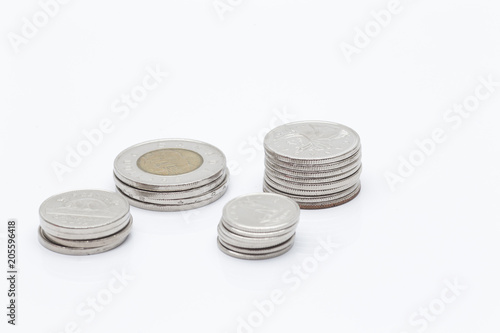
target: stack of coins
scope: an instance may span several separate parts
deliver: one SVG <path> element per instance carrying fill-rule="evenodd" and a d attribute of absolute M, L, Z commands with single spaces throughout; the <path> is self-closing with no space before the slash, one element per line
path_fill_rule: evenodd
<path fill-rule="evenodd" d="M 264 259 L 276 257 L 290 250 L 294 242 L 295 230 L 299 221 L 300 208 L 294 201 L 280 195 L 269 193 L 260 193 L 242 196 L 229 201 L 223 209 L 223 215 L 218 227 L 217 243 L 220 250 L 228 255 L 242 259 Z"/>
<path fill-rule="evenodd" d="M 130 233 L 132 226 L 132 217 L 129 211 L 130 206 L 126 200 L 116 193 L 97 190 L 80 190 L 60 194 L 50 197 L 41 204 L 39 211 L 40 216 L 39 241 L 46 248 L 55 252 L 71 255 L 87 255 L 101 253 L 112 249 L 122 244 Z"/>
<path fill-rule="evenodd" d="M 264 139 L 265 157 L 265 172 L 263 188 L 264 192 L 272 192 L 284 195 L 296 201 L 301 208 L 308 209 L 328 208 L 346 203 L 356 197 L 360 190 L 361 158 L 361 145 L 359 135 L 349 127 L 336 123 L 321 121 L 305 121 L 286 124 L 271 130 Z"/>
<path fill-rule="evenodd" d="M 219 199 L 226 192 L 229 174 L 226 164 L 225 155 L 217 148 L 211 145 L 200 141 L 180 139 L 165 139 L 146 142 L 130 147 L 119 154 L 114 161 L 114 179 L 117 191 L 125 197 L 131 205 L 144 209 L 159 211 L 180 211 L 202 207 Z"/>

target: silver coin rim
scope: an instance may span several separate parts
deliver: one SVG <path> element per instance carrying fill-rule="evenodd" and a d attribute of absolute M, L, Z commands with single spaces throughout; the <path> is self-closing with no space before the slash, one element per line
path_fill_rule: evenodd
<path fill-rule="evenodd" d="M 256 255 L 262 254 L 262 255 L 271 253 L 282 250 L 282 249 L 286 248 L 291 245 L 295 242 L 295 233 L 291 238 L 284 242 L 280 244 L 271 247 L 265 248 L 253 248 L 253 249 L 238 247 L 225 242 L 218 235 L 218 241 L 225 247 L 233 251 L 241 254 Z"/>
<path fill-rule="evenodd" d="M 105 237 L 95 239 L 79 240 L 74 240 L 56 237 L 52 235 L 44 230 L 44 235 L 50 242 L 67 247 L 78 248 L 94 248 L 111 245 L 119 241 L 124 237 L 127 237 L 130 233 L 132 229 L 133 222 L 133 218 L 131 215 L 128 224 L 124 228 L 113 234 Z"/>
<path fill-rule="evenodd" d="M 265 248 L 274 246 L 283 243 L 295 234 L 295 230 L 287 234 L 281 236 L 265 238 L 256 238 L 246 237 L 231 233 L 222 225 L 220 223 L 217 228 L 218 235 L 227 243 L 232 244 L 233 246 L 249 248 Z"/>
<path fill-rule="evenodd" d="M 279 251 L 264 255 L 247 255 L 238 253 L 234 251 L 232 251 L 226 248 L 217 240 L 217 244 L 220 251 L 225 254 L 232 257 L 237 259 L 254 260 L 260 260 L 271 259 L 282 255 L 286 253 L 293 247 L 294 243 L 292 243 L 289 247 Z"/>

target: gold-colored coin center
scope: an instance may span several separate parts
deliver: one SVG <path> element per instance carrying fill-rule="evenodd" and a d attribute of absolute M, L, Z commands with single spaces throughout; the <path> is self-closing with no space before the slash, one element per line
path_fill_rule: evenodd
<path fill-rule="evenodd" d="M 165 176 L 174 175 L 181 175 L 195 170 L 203 164 L 203 157 L 199 154 L 191 150 L 174 148 L 168 148 L 166 149 L 161 149 L 149 152 L 143 155 L 138 159 L 137 164 L 140 169 L 148 173 Z"/>

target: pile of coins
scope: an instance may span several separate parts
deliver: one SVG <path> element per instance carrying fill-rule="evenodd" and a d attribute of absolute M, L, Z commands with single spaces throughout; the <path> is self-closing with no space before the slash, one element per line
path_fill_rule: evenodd
<path fill-rule="evenodd" d="M 360 190 L 361 158 L 361 145 L 359 135 L 349 127 L 336 123 L 320 121 L 304 121 L 286 124 L 271 130 L 264 139 L 265 157 L 265 172 L 263 188 L 264 192 L 272 192 L 284 195 L 296 201 L 302 209 L 316 209 L 332 207 L 345 203 L 356 197 Z"/>
<path fill-rule="evenodd" d="M 222 218 L 218 226 L 218 232 L 217 243 L 220 250 L 230 256 L 242 259 L 266 259 L 276 257 L 290 250 L 294 243 L 295 230 L 299 221 L 300 208 L 294 201 L 278 194 L 266 193 L 259 193 L 242 196 L 231 200 L 224 206 Z"/>
<path fill-rule="evenodd" d="M 117 192 L 123 195 L 131 205 L 144 209 L 159 211 L 180 211 L 202 207 L 219 199 L 226 192 L 229 175 L 224 154 L 217 148 L 209 144 L 199 141 L 180 139 L 166 139 L 146 142 L 130 147 L 119 154 L 114 161 L 114 179 Z"/>
<path fill-rule="evenodd" d="M 130 206 L 126 200 L 116 193 L 96 190 L 80 190 L 60 194 L 50 197 L 42 203 L 39 210 L 40 218 L 40 225 L 38 235 L 40 243 L 49 250 L 63 254 L 74 255 L 88 255 L 100 253 L 110 250 L 122 244 L 130 233 L 132 228 L 132 217 L 129 211 Z"/>

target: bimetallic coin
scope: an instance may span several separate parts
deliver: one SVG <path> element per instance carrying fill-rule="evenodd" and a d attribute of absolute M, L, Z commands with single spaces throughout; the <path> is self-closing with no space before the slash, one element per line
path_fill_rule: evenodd
<path fill-rule="evenodd" d="M 226 159 L 223 153 L 217 148 L 209 144 L 199 141 L 183 139 L 164 139 L 146 142 L 130 147 L 119 154 L 116 158 L 114 164 L 114 171 L 117 178 L 127 185 L 145 190 L 162 192 L 187 190 L 205 185 L 215 180 L 223 173 L 226 166 Z"/>
<path fill-rule="evenodd" d="M 319 121 L 302 121 L 290 123 L 277 127 L 269 132 L 265 137 L 264 142 L 264 147 L 267 153 L 273 157 L 294 163 L 315 164 L 322 164 L 329 163 L 341 160 L 350 155 L 360 146 L 360 139 L 358 134 L 353 130 L 347 126 L 331 122 Z"/>
<path fill-rule="evenodd" d="M 117 192 L 124 196 L 129 203 L 133 206 L 139 208 L 147 210 L 160 211 L 166 212 L 180 211 L 199 208 L 209 204 L 216 201 L 222 197 L 225 193 L 227 189 L 226 185 L 222 192 L 219 192 L 213 196 L 209 199 L 199 201 L 194 203 L 181 205 L 166 205 L 149 203 L 137 200 L 132 198 L 128 196 L 124 193 L 118 188 L 116 188 Z"/>
<path fill-rule="evenodd" d="M 300 215 L 300 208 L 294 201 L 280 195 L 267 193 L 258 193 L 238 197 L 228 202 L 223 209 L 223 219 L 230 225 L 240 230 L 252 232 L 271 232 L 287 228 L 297 223 Z"/>
<path fill-rule="evenodd" d="M 120 191 L 133 199 L 147 203 L 171 205 L 179 205 L 190 204 L 209 199 L 221 192 L 226 190 L 229 173 L 224 173 L 224 175 L 215 181 L 207 185 L 201 187 L 201 192 L 198 188 L 191 190 L 179 192 L 155 192 L 136 189 L 120 182 L 119 180 L 115 179 L 115 185 Z M 187 195 L 183 193 L 187 191 Z"/>

